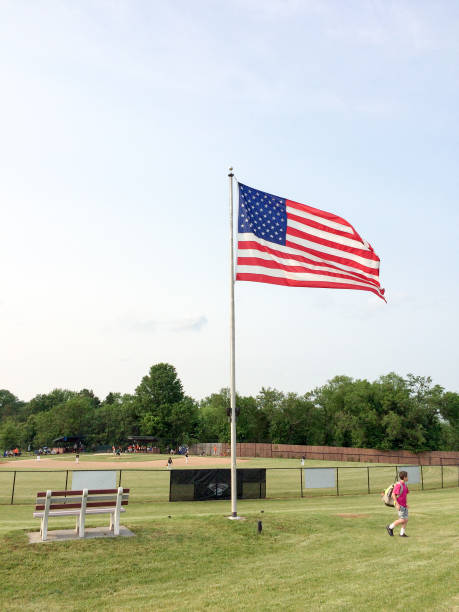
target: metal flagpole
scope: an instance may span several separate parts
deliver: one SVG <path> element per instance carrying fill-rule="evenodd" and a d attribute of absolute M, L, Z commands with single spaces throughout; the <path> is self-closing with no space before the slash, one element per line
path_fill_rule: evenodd
<path fill-rule="evenodd" d="M 235 279 L 234 270 L 234 255 L 233 232 L 233 168 L 229 167 L 229 180 L 230 214 L 230 331 L 230 396 L 231 418 L 231 519 L 237 519 L 237 476 L 236 453 L 236 401 L 235 378 L 235 323 L 234 290 Z"/>

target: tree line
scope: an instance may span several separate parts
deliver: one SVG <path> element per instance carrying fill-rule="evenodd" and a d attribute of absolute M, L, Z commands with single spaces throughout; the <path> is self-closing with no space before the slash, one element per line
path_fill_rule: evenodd
<path fill-rule="evenodd" d="M 382 450 L 406 449 L 416 452 L 428 450 L 459 450 L 459 395 L 432 384 L 431 378 L 409 374 L 405 377 L 390 373 L 372 382 L 343 376 L 336 376 L 325 384 L 303 394 L 287 393 L 271 388 L 264 388 L 255 396 L 237 396 L 237 442 L 260 442 L 374 448 Z M 18 447 L 36 449 L 43 446 L 52 446 L 54 439 L 63 436 L 85 435 L 85 447 L 126 446 L 128 436 L 149 435 L 157 437 L 162 449 L 197 442 L 229 442 L 229 389 L 223 389 L 198 402 L 184 393 L 182 384 L 173 365 L 164 362 L 152 366 L 133 394 L 109 393 L 102 401 L 90 390 L 75 391 L 60 389 L 36 396 L 28 402 L 21 401 L 10 390 L 0 390 L 0 450 L 6 450 Z"/>

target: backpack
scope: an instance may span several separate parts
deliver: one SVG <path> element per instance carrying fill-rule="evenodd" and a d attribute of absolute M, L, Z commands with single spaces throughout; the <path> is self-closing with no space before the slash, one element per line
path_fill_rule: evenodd
<path fill-rule="evenodd" d="M 385 505 L 390 507 L 394 507 L 395 506 L 394 501 L 392 497 L 392 494 L 396 483 L 393 483 L 385 490 L 382 496 L 382 500 Z M 398 496 L 397 495 L 397 499 L 402 495 L 405 486 L 403 482 L 400 484 L 402 485 L 401 490 Z"/>

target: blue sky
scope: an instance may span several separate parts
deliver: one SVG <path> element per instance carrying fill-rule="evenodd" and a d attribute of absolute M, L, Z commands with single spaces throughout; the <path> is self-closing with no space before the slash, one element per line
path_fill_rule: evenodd
<path fill-rule="evenodd" d="M 450 390 L 459 390 L 458 262 L 459 6 L 456 2 L 390 1 L 169 1 L 27 2 L 3 0 L 0 6 L 0 221 L 0 384 L 25 400 L 56 387 L 91 388 L 102 397 L 110 391 L 132 392 L 151 365 L 164 360 L 175 365 L 187 393 L 199 399 L 229 384 L 228 166 L 234 165 L 237 177 L 248 185 L 338 214 L 348 220 L 378 253 L 388 304 L 363 292 L 289 288 L 249 283 L 236 283 L 237 387 L 242 394 L 255 394 L 263 385 L 303 393 L 337 374 L 373 379 L 390 371 L 428 375 Z"/>

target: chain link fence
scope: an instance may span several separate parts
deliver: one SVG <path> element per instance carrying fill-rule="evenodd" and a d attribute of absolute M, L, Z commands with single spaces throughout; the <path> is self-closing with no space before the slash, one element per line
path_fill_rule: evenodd
<path fill-rule="evenodd" d="M 306 488 L 305 473 L 303 467 L 266 467 L 266 499 L 283 499 L 329 495 L 348 495 L 380 493 L 396 480 L 398 471 L 404 466 L 375 466 L 353 466 L 328 468 L 335 471 L 334 486 L 325 488 Z M 0 470 L 0 504 L 34 504 L 37 491 L 52 490 L 71 490 L 72 470 L 34 470 Z M 167 469 L 133 469 L 111 470 L 117 472 L 117 484 L 131 489 L 131 502 L 169 502 L 170 473 Z M 449 466 L 420 466 L 420 483 L 409 482 L 410 491 L 459 487 L 459 465 Z M 323 469 L 305 466 L 307 470 Z"/>

